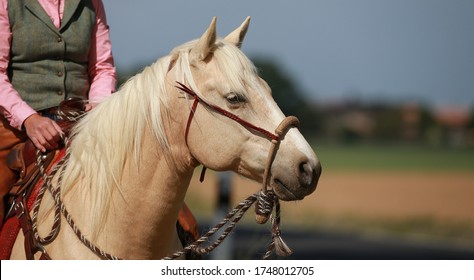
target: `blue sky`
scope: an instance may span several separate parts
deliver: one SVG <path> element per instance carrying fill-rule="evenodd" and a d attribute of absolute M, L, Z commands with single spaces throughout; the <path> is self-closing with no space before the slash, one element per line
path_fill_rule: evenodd
<path fill-rule="evenodd" d="M 284 1 L 242 0 L 236 1 L 214 0 L 187 1 L 183 0 L 166 1 L 146 0 L 133 1 L 123 0 L 103 0 L 105 6 L 110 27 L 116 64 L 120 68 L 132 67 L 136 64 L 150 64 L 170 51 L 173 47 L 200 36 L 208 26 L 213 16 L 217 16 L 217 28 L 219 36 L 224 36 L 235 28 L 249 15 L 253 18 L 242 50 L 249 56 L 261 55 L 277 60 L 285 73 L 296 80 L 309 98 L 323 102 L 355 97 L 364 100 L 418 101 L 433 105 L 459 105 L 474 106 L 474 0 L 316 0 Z"/>

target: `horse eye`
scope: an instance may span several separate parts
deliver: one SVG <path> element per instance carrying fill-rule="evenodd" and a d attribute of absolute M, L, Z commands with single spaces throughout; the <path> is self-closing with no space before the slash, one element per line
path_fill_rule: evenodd
<path fill-rule="evenodd" d="M 227 102 L 231 105 L 238 105 L 245 102 L 245 98 L 235 93 L 230 92 L 226 97 Z"/>

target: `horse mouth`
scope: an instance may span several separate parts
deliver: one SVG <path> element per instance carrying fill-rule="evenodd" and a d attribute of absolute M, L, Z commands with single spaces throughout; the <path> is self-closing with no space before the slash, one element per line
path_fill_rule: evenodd
<path fill-rule="evenodd" d="M 278 198 L 284 201 L 291 201 L 300 200 L 304 198 L 304 195 L 298 195 L 291 191 L 287 185 L 284 182 L 277 178 L 276 177 L 273 181 L 272 187 L 274 191 Z"/>

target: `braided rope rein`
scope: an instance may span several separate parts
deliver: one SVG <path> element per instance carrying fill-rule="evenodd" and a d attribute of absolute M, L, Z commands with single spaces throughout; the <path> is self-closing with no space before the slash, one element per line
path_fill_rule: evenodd
<path fill-rule="evenodd" d="M 266 223 L 273 212 L 275 206 L 275 214 L 272 220 L 272 239 L 263 258 L 269 260 L 274 250 L 278 256 L 288 256 L 292 253 L 291 249 L 287 246 L 281 237 L 280 222 L 280 205 L 279 200 L 273 191 L 267 189 L 268 183 L 270 176 L 270 169 L 279 146 L 281 137 L 285 135 L 290 128 L 298 125 L 298 119 L 294 117 L 286 117 L 276 130 L 276 134 L 280 139 L 272 141 L 268 159 L 265 171 L 262 190 L 250 196 L 238 205 L 227 214 L 220 223 L 215 226 L 199 239 L 181 250 L 170 255 L 164 258 L 166 260 L 176 259 L 191 251 L 201 254 L 209 254 L 223 242 L 234 229 L 243 216 L 252 205 L 256 203 L 255 208 L 257 223 L 262 224 Z M 37 164 L 44 181 L 33 208 L 32 225 L 35 241 L 42 246 L 50 244 L 58 236 L 61 225 L 61 219 L 60 214 L 62 214 L 77 237 L 85 246 L 101 259 L 106 260 L 119 260 L 121 259 L 104 251 L 95 245 L 88 239 L 84 235 L 77 226 L 72 217 L 67 210 L 61 198 L 60 188 L 64 172 L 63 166 L 67 165 L 70 154 L 70 149 L 68 137 L 62 137 L 66 147 L 66 154 L 52 169 L 48 175 L 44 166 L 43 156 L 39 150 L 37 152 Z M 55 211 L 54 219 L 50 234 L 46 238 L 41 238 L 38 232 L 37 226 L 39 209 L 46 190 L 50 192 L 54 199 Z M 58 110 L 58 118 L 70 121 L 76 121 L 84 116 L 84 113 L 73 115 L 66 115 L 62 112 Z M 216 241 L 206 247 L 199 247 L 207 241 L 227 224 L 228 225 Z M 57 187 L 55 189 L 52 185 L 52 180 L 60 169 Z"/>
<path fill-rule="evenodd" d="M 44 183 L 39 192 L 33 208 L 32 223 L 32 227 L 35 238 L 39 244 L 44 245 L 50 244 L 57 236 L 60 230 L 60 205 L 61 203 L 59 186 L 53 190 L 51 180 L 60 168 L 64 165 L 68 158 L 68 156 L 66 156 L 59 161 L 53 168 L 50 176 L 47 175 L 46 168 L 44 161 L 46 157 L 37 149 L 36 156 L 36 161 L 35 163 L 38 167 Z M 49 189 L 53 197 L 55 207 L 55 211 L 53 223 L 50 234 L 44 238 L 40 238 L 37 228 L 37 222 L 40 205 L 46 190 Z M 75 123 L 87 113 L 79 109 L 78 111 L 72 110 L 64 111 L 59 108 L 56 111 L 56 116 L 58 120 L 61 120 Z M 63 135 L 61 135 L 63 142 L 68 144 L 68 139 Z M 77 101 L 81 103 L 86 101 Z"/>
<path fill-rule="evenodd" d="M 272 240 L 268 247 L 263 259 L 269 259 L 271 256 L 274 249 L 275 249 L 278 256 L 287 256 L 291 254 L 291 251 L 281 238 L 281 233 L 279 229 L 280 223 L 280 208 L 278 200 L 272 192 L 265 193 L 261 191 L 250 196 L 235 207 L 222 219 L 222 221 L 212 228 L 204 235 L 194 242 L 181 250 L 170 255 L 164 258 L 164 260 L 170 260 L 179 258 L 191 251 L 202 255 L 210 253 L 222 243 L 234 229 L 239 221 L 251 206 L 256 203 L 262 207 L 266 207 L 262 205 L 274 205 L 268 201 L 270 199 L 274 199 L 277 211 L 273 220 L 272 231 Z M 212 243 L 206 247 L 200 247 L 204 242 L 209 242 L 210 238 L 227 224 L 229 225 L 223 230 L 223 233 Z M 264 208 L 268 211 L 272 212 L 272 208 Z"/>
<path fill-rule="evenodd" d="M 279 229 L 280 223 L 280 209 L 279 202 L 273 192 L 265 192 L 261 191 L 250 196 L 229 212 L 223 219 L 223 220 L 192 244 L 187 246 L 181 250 L 170 255 L 164 258 L 166 260 L 176 259 L 181 257 L 187 253 L 193 251 L 202 255 L 210 253 L 222 243 L 234 229 L 243 216 L 252 205 L 256 203 L 256 207 L 266 213 L 271 213 L 274 204 L 276 205 L 276 212 L 272 224 L 272 241 L 268 246 L 263 259 L 269 259 L 276 248 L 278 256 L 288 256 L 291 252 L 281 239 L 281 234 Z M 82 243 L 102 260 L 119 260 L 121 259 L 104 251 L 98 247 L 83 235 L 64 205 L 60 196 L 60 185 L 62 181 L 63 169 L 59 174 L 58 187 L 52 188 L 51 180 L 60 169 L 59 167 L 51 170 L 50 175 L 43 173 L 44 183 L 41 189 L 34 207 L 34 213 L 32 217 L 33 223 L 33 230 L 36 241 L 43 246 L 51 243 L 57 236 L 60 229 L 61 219 L 57 215 L 58 211 L 62 214 L 75 234 Z M 39 206 L 47 188 L 53 196 L 56 210 L 54 224 L 50 234 L 45 238 L 40 238 L 37 228 L 37 219 Z M 200 245 L 206 242 L 227 224 L 229 224 L 215 242 L 201 249 Z M 66 164 L 69 154 L 67 151 L 65 156 L 56 166 Z M 274 246 L 278 243 L 283 245 Z M 273 198 L 274 203 L 271 202 Z"/>
<path fill-rule="evenodd" d="M 62 214 L 77 237 L 84 245 L 101 259 L 106 260 L 117 260 L 120 259 L 106 252 L 94 245 L 94 243 L 87 239 L 77 226 L 69 212 L 67 210 L 61 198 L 60 186 L 61 186 L 65 168 L 61 168 L 68 164 L 70 153 L 69 138 L 62 136 L 63 141 L 66 147 L 66 155 L 54 166 L 49 175 L 47 173 L 43 163 L 43 156 L 39 150 L 37 150 L 37 159 L 36 163 L 38 166 L 43 179 L 43 184 L 39 192 L 33 208 L 32 225 L 35 241 L 42 246 L 49 244 L 56 238 L 59 233 L 61 225 L 61 220 L 60 213 Z M 37 221 L 39 209 L 46 190 L 47 189 L 53 197 L 55 209 L 54 219 L 50 234 L 46 238 L 41 238 L 37 229 Z M 86 114 L 83 112 L 65 112 L 58 110 L 57 115 L 58 119 L 76 122 Z M 59 170 L 60 171 L 57 185 L 55 189 L 52 184 L 52 180 Z"/>

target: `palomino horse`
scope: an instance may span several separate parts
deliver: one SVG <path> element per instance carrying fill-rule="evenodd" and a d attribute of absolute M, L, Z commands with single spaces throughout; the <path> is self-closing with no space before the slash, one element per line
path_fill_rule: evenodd
<path fill-rule="evenodd" d="M 238 28 L 223 39 L 216 39 L 215 18 L 200 39 L 183 44 L 125 83 L 121 89 L 90 112 L 76 126 L 72 134 L 68 161 L 62 171 L 60 183 L 56 174 L 53 185 L 60 185 L 63 204 L 85 237 L 104 251 L 123 259 L 160 259 L 182 248 L 176 229 L 177 217 L 195 168 L 199 165 L 218 171 L 230 170 L 256 181 L 268 180 L 268 185 L 279 199 L 289 201 L 302 199 L 314 191 L 321 172 L 320 164 L 312 149 L 296 128 L 288 127 L 285 135 L 280 135 L 278 151 L 274 154 L 270 171 L 265 168 L 271 144 L 271 134 L 286 118 L 273 100 L 269 86 L 259 77 L 255 68 L 240 48 L 249 24 L 249 18 Z M 44 247 L 51 259 L 98 259 L 97 255 L 84 245 L 68 225 L 62 227 L 54 241 Z M 52 196 L 46 193 L 39 211 L 37 229 L 40 237 L 49 234 L 52 227 L 54 213 Z M 24 237 L 20 232 L 13 248 L 11 259 L 25 259 Z M 196 92 L 196 98 L 183 90 L 189 88 Z M 212 106 L 223 108 L 225 113 L 216 112 Z M 186 86 L 177 89 L 177 81 Z"/>

